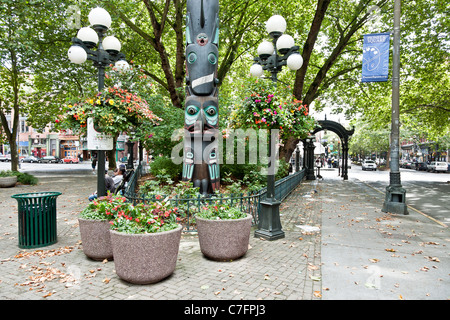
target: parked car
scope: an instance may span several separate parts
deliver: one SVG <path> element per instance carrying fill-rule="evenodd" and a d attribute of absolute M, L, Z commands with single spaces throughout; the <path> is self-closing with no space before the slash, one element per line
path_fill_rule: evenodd
<path fill-rule="evenodd" d="M 53 156 L 46 156 L 40 159 L 41 163 L 56 163 L 60 162 L 60 159 Z"/>
<path fill-rule="evenodd" d="M 412 162 L 408 161 L 404 161 L 400 166 L 402 168 L 411 169 L 413 165 Z"/>
<path fill-rule="evenodd" d="M 434 161 L 429 164 L 431 165 L 428 165 L 427 171 L 434 172 L 439 172 L 437 171 L 446 172 L 448 171 L 448 164 L 445 162 Z"/>
<path fill-rule="evenodd" d="M 63 160 L 64 163 L 78 163 L 79 161 L 80 160 L 76 157 L 65 157 Z"/>
<path fill-rule="evenodd" d="M 0 161 L 4 162 L 7 161 L 6 155 L 3 155 L 1 152 L 0 155 Z"/>
<path fill-rule="evenodd" d="M 424 162 L 418 162 L 416 163 L 415 164 L 415 170 L 420 171 L 427 171 L 427 164 Z"/>
<path fill-rule="evenodd" d="M 376 172 L 377 165 L 376 167 L 376 163 L 372 160 L 364 160 L 362 164 L 362 170 L 375 170 Z"/>
<path fill-rule="evenodd" d="M 38 157 L 33 156 L 30 156 L 26 157 L 20 160 L 20 162 L 38 163 L 40 162 L 40 159 L 36 158 Z"/>

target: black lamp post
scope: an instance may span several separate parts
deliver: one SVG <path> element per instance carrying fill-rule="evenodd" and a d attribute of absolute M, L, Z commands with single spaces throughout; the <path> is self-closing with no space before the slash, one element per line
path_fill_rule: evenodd
<path fill-rule="evenodd" d="M 315 139 L 315 135 L 311 135 L 307 137 L 306 142 L 306 149 L 307 155 L 305 156 L 306 158 L 306 180 L 315 180 L 314 167 L 314 153 L 315 145 L 314 146 Z"/>
<path fill-rule="evenodd" d="M 68 51 L 68 55 L 71 62 L 78 64 L 84 63 L 87 60 L 91 60 L 98 71 L 98 92 L 102 91 L 104 87 L 105 72 L 105 68 L 114 63 L 119 70 L 125 70 L 129 67 L 125 59 L 125 55 L 120 52 L 121 45 L 118 39 L 113 36 L 105 36 L 106 31 L 111 27 L 111 18 L 108 12 L 102 8 L 96 8 L 91 10 L 88 17 L 92 27 L 84 27 L 79 30 L 76 37 L 71 39 L 73 44 Z M 98 150 L 98 166 L 97 193 L 99 197 L 106 195 L 105 184 L 105 150 Z"/>
<path fill-rule="evenodd" d="M 399 162 L 400 142 L 399 144 L 400 135 L 399 131 L 400 127 L 399 112 L 400 88 L 400 33 L 401 11 L 401 0 L 394 0 L 394 23 L 393 56 L 392 87 L 392 99 L 391 122 L 390 149 L 390 182 L 388 187 L 386 187 L 385 201 L 383 205 L 382 211 L 391 213 L 408 215 L 408 212 L 406 202 L 406 190 L 402 187 L 400 175 Z"/>
<path fill-rule="evenodd" d="M 127 143 L 128 153 L 128 158 L 126 168 L 130 170 L 134 169 L 134 163 L 133 165 L 134 159 L 134 142 L 130 140 L 129 139 Z"/>
<path fill-rule="evenodd" d="M 270 36 L 273 42 L 264 41 L 259 45 L 257 51 L 259 56 L 254 58 L 255 64 L 252 65 L 250 71 L 253 76 L 259 77 L 263 75 L 264 70 L 270 71 L 272 82 L 277 83 L 277 75 L 282 69 L 282 67 L 287 65 L 291 70 L 297 70 L 302 66 L 303 62 L 302 56 L 298 52 L 299 47 L 294 45 L 294 40 L 291 36 L 282 34 L 286 31 L 286 22 L 284 18 L 278 15 L 273 15 L 266 23 L 266 30 Z M 284 238 L 284 232 L 282 231 L 279 213 L 279 206 L 281 202 L 275 198 L 275 173 L 274 175 L 275 161 L 276 149 L 272 147 L 272 134 L 269 134 L 269 158 L 267 180 L 267 195 L 265 200 L 261 202 L 262 208 L 259 218 L 258 228 L 255 232 L 255 236 L 270 240 L 274 240 Z"/>
<path fill-rule="evenodd" d="M 295 159 L 296 167 L 295 171 L 296 173 L 299 172 L 300 168 L 299 158 L 300 156 L 300 149 L 298 145 L 297 146 L 295 152 Z"/>

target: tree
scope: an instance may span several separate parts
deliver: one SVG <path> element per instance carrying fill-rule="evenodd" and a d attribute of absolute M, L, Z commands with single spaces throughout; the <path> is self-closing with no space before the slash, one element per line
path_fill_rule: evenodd
<path fill-rule="evenodd" d="M 316 11 L 312 20 L 306 40 L 303 47 L 302 55 L 304 62 L 303 66 L 297 72 L 295 78 L 294 92 L 295 96 L 309 106 L 319 97 L 332 90 L 335 83 L 348 74 L 361 68 L 360 60 L 355 59 L 356 53 L 362 50 L 358 48 L 361 38 L 361 33 L 365 25 L 372 17 L 370 9 L 374 6 L 384 11 L 388 5 L 389 1 L 385 0 L 372 1 L 368 0 L 352 1 L 344 1 L 318 0 Z M 284 153 L 285 159 L 289 159 L 299 139 L 289 139 L 285 144 L 284 150 L 280 150 L 280 155 Z M 319 50 L 313 50 L 317 45 L 321 46 Z M 340 91 L 337 95 L 345 95 L 346 93 Z"/>
<path fill-rule="evenodd" d="M 447 16 L 447 7 L 445 1 L 439 0 L 430 1 L 402 1 L 401 47 L 400 52 L 401 63 L 400 86 L 400 120 L 402 125 L 401 130 L 412 130 L 433 139 L 449 133 L 450 125 L 450 77 L 449 58 L 450 48 L 449 43 L 450 27 Z M 376 128 L 382 128 L 390 124 L 392 81 L 375 83 L 360 83 L 361 71 L 359 66 L 361 59 L 361 36 L 355 40 L 359 47 L 348 47 L 345 61 L 349 67 L 349 72 L 340 75 L 321 91 L 321 102 L 315 104 L 318 109 L 326 105 L 332 106 L 335 112 L 344 112 L 348 118 L 360 116 L 364 119 L 373 123 Z M 391 5 L 386 5 L 380 10 L 375 19 L 366 24 L 362 30 L 366 33 L 385 32 L 392 29 L 393 14 Z M 355 69 L 350 70 L 353 65 Z"/>
<path fill-rule="evenodd" d="M 349 154 L 357 154 L 363 157 L 371 155 L 374 152 L 379 155 L 380 153 L 385 151 L 389 153 L 389 138 L 390 130 L 388 126 L 381 128 L 374 126 L 372 122 L 358 119 L 353 124 L 355 128 L 355 132 L 352 136 L 349 143 Z"/>
<path fill-rule="evenodd" d="M 67 58 L 67 51 L 73 31 L 66 23 L 68 3 L 58 0 L 53 1 L 37 0 L 33 1 L 17 0 L 0 0 L 0 112 L 2 141 L 9 143 L 12 158 L 11 169 L 16 171 L 18 167 L 17 140 L 19 116 L 27 116 L 27 124 L 41 132 L 47 125 L 55 120 L 55 115 L 60 113 L 60 105 L 69 96 L 80 93 L 94 81 L 89 76 L 89 68 L 76 71 L 77 67 L 70 64 Z M 11 115 L 11 126 L 8 125 L 7 118 Z"/>
<path fill-rule="evenodd" d="M 350 118 L 360 114 L 382 127 L 389 122 L 390 98 L 389 83 L 360 84 L 362 37 L 364 33 L 392 30 L 392 3 L 387 0 L 288 0 L 281 4 L 266 0 L 220 0 L 220 26 L 219 79 L 221 116 L 229 113 L 240 94 L 241 86 L 248 73 L 255 49 L 265 33 L 263 24 L 274 12 L 283 15 L 288 23 L 287 33 L 294 35 L 296 43 L 302 43 L 303 67 L 295 73 L 283 72 L 278 75 L 281 83 L 294 83 L 293 91 L 297 99 L 310 108 L 319 109 L 325 105 L 333 107 L 336 112 L 344 112 Z M 95 87 L 95 70 L 88 63 L 81 67 L 71 65 L 65 57 L 75 30 L 60 22 L 69 19 L 68 4 L 60 0 L 52 1 L 1 0 L 1 29 L 15 31 L 1 34 L 3 84 L 14 78 L 4 74 L 13 71 L 9 49 L 22 50 L 17 61 L 17 75 L 33 74 L 27 81 L 32 81 L 34 94 L 27 97 L 27 112 L 31 125 L 38 127 L 44 127 L 58 111 L 59 106 L 68 96 L 83 94 L 86 89 Z M 77 5 L 81 11 L 81 25 L 87 25 L 87 12 L 97 5 L 104 6 L 112 15 L 113 25 L 110 31 L 122 41 L 122 50 L 129 60 L 135 60 L 155 85 L 157 92 L 171 101 L 167 108 L 183 109 L 185 78 L 184 53 L 184 21 L 186 0 L 125 1 L 121 0 L 78 0 Z M 403 20 L 402 38 L 405 43 L 402 47 L 402 95 L 401 112 L 406 116 L 401 119 L 406 124 L 429 123 L 436 133 L 441 127 L 448 131 L 448 117 L 435 117 L 441 112 L 448 112 L 448 24 L 445 19 L 446 2 L 442 0 L 423 1 L 403 2 Z M 288 139 L 279 154 L 289 159 L 298 139 Z M 9 102 L 6 108 L 6 95 L 2 94 L 2 110 L 10 110 L 14 104 Z M 26 96 L 17 88 L 18 102 Z M 10 102 L 15 90 L 8 89 Z M 433 86 L 438 78 L 440 86 Z"/>
<path fill-rule="evenodd" d="M 186 0 L 163 0 L 151 1 L 145 0 L 132 2 L 104 0 L 100 3 L 128 27 L 116 31 L 126 36 L 129 40 L 123 45 L 128 58 L 138 61 L 143 66 L 144 72 L 168 94 L 173 105 L 178 108 L 183 109 L 185 78 L 185 52 L 184 29 Z M 221 87 L 235 62 L 261 41 L 260 29 L 263 21 L 266 21 L 271 13 L 277 10 L 277 5 L 270 0 L 220 0 L 220 45 L 218 79 Z"/>

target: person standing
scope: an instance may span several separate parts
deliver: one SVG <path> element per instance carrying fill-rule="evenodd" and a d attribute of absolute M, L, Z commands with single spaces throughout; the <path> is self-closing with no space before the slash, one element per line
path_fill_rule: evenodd
<path fill-rule="evenodd" d="M 97 162 L 97 155 L 98 154 L 94 153 L 92 155 L 92 166 L 93 174 L 95 174 L 95 169 Z"/>

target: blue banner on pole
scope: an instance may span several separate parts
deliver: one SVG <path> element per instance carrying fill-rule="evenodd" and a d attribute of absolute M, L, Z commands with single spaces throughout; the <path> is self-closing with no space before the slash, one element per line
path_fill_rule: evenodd
<path fill-rule="evenodd" d="M 363 50 L 362 73 L 362 82 L 382 82 L 388 80 L 389 66 L 389 55 L 390 33 L 379 33 L 377 34 L 372 34 L 364 35 Z"/>

